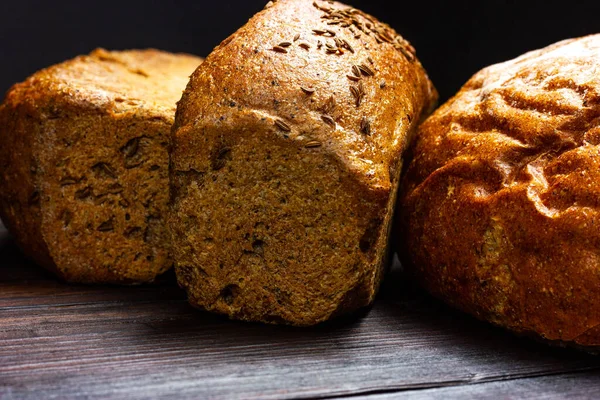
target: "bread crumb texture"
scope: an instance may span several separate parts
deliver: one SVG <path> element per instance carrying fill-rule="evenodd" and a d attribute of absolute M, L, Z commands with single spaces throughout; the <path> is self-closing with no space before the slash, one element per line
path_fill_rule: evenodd
<path fill-rule="evenodd" d="M 111 52 L 99 49 L 91 53 L 43 70 L 11 88 L 0 109 L 0 215 L 22 249 L 37 262 L 52 270 L 68 281 L 90 283 L 120 283 L 127 284 L 149 282 L 172 265 L 169 240 L 164 224 L 168 200 L 168 152 L 170 133 L 177 103 L 190 75 L 201 62 L 199 58 L 186 55 L 175 55 L 154 50 Z"/>
<path fill-rule="evenodd" d="M 410 153 L 411 160 L 400 197 L 402 238 L 399 244 L 408 267 L 433 294 L 478 317 L 523 334 L 532 334 L 547 340 L 583 346 L 600 346 L 600 183 L 600 34 L 577 39 L 564 41 L 505 63 L 489 67 L 476 74 L 453 99 L 443 106 L 422 125 Z"/>
<path fill-rule="evenodd" d="M 388 27 L 370 16 L 342 4 L 324 1 L 281 0 L 272 2 L 231 37 L 225 40 L 193 75 L 178 108 L 174 129 L 171 174 L 172 211 L 169 225 L 172 232 L 177 276 L 194 306 L 244 320 L 309 326 L 371 304 L 383 274 L 393 207 L 396 198 L 403 153 L 419 119 L 432 107 L 437 95 L 409 44 Z"/>

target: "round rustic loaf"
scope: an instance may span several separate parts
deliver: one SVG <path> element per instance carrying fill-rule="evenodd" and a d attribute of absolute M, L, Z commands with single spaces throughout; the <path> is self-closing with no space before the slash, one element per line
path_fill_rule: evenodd
<path fill-rule="evenodd" d="M 584 346 L 600 346 L 600 35 L 562 42 L 524 55 L 514 60 L 487 68 L 476 74 L 461 91 L 423 124 L 411 151 L 412 160 L 404 180 L 400 198 L 402 239 L 400 243 L 406 266 L 432 294 L 480 318 L 523 334 L 532 334 L 547 340 Z"/>
<path fill-rule="evenodd" d="M 171 54 L 153 50 L 110 52 L 100 49 L 87 56 L 82 56 L 41 71 L 11 88 L 0 108 L 0 216 L 24 252 L 68 281 L 92 283 L 135 283 L 152 281 L 159 274 L 170 268 L 169 242 L 164 223 L 168 200 L 168 152 L 170 129 L 174 119 L 176 104 L 191 74 L 202 61 L 198 57 Z"/>
<path fill-rule="evenodd" d="M 385 264 L 385 257 L 402 162 L 401 157 L 422 115 L 429 111 L 437 95 L 416 57 L 413 48 L 389 27 L 370 16 L 342 4 L 325 1 L 281 0 L 272 2 L 231 37 L 224 41 L 193 75 L 178 108 L 173 133 L 173 149 L 171 157 L 172 211 L 169 226 L 172 232 L 177 276 L 193 305 L 238 319 L 309 326 L 370 304 L 376 294 Z"/>

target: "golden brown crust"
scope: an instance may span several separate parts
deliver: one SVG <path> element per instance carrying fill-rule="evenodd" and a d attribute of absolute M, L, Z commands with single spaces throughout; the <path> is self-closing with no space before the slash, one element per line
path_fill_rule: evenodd
<path fill-rule="evenodd" d="M 391 180 L 389 166 L 396 163 L 407 142 L 407 133 L 424 110 L 429 111 L 438 97 L 409 44 L 388 26 L 360 11 L 341 4 L 318 1 L 316 7 L 305 1 L 276 1 L 253 18 L 248 24 L 222 43 L 211 55 L 207 64 L 193 75 L 177 113 L 177 126 L 182 126 L 205 114 L 213 114 L 215 119 L 226 117 L 219 123 L 228 124 L 227 115 L 245 114 L 251 119 L 264 119 L 270 128 L 279 120 L 292 129 L 278 129 L 279 137 L 287 136 L 301 147 L 319 141 L 322 150 L 336 155 L 347 168 L 368 179 L 370 185 L 389 191 Z M 370 125 L 369 134 L 363 134 L 363 119 Z M 350 79 L 359 67 L 360 82 Z M 324 118 L 331 116 L 335 122 L 335 129 Z M 358 91 L 361 104 L 358 108 L 354 90 Z M 204 101 L 208 98 L 219 99 L 219 104 Z M 179 135 L 179 141 L 193 135 Z M 385 36 L 391 43 L 380 43 Z M 344 22 L 336 25 L 328 24 L 338 20 Z M 183 162 L 183 155 L 178 155 L 179 162 Z M 243 99 L 243 104 L 238 104 L 237 99 Z M 193 158 L 185 163 L 194 164 Z M 340 50 L 332 54 L 332 48 Z M 344 41 L 352 51 L 344 46 Z"/>
<path fill-rule="evenodd" d="M 423 124 L 412 149 L 413 158 L 404 181 L 401 199 L 403 237 L 401 247 L 413 272 L 433 294 L 472 314 L 520 333 L 535 334 L 545 339 L 587 346 L 600 346 L 600 234 L 597 228 L 600 223 L 600 162 L 599 152 L 600 136 L 600 35 L 562 42 L 524 55 L 512 61 L 486 68 L 474 76 L 461 91 Z"/>
<path fill-rule="evenodd" d="M 113 52 L 99 49 L 86 56 L 81 56 L 41 71 L 10 89 L 0 109 L 0 187 L 0 215 L 26 253 L 42 265 L 70 281 L 96 283 L 133 283 L 150 281 L 171 265 L 162 219 L 168 200 L 168 154 L 169 134 L 178 100 L 191 72 L 198 66 L 202 59 L 187 55 L 175 55 L 155 50 L 140 50 Z"/>
<path fill-rule="evenodd" d="M 173 133 L 172 173 L 173 212 L 171 222 L 179 281 L 187 290 L 193 305 L 242 319 L 308 326 L 370 304 L 381 280 L 392 211 L 401 165 L 401 155 L 419 118 L 434 104 L 436 94 L 411 46 L 387 26 L 361 12 L 339 3 L 282 0 L 273 2 L 215 50 L 192 77 L 177 112 Z"/>

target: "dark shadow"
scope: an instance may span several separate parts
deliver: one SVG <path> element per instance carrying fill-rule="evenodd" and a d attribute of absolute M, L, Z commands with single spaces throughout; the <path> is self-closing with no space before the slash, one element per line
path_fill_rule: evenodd
<path fill-rule="evenodd" d="M 38 266 L 24 255 L 20 250 L 0 221 L 0 282 L 23 280 L 42 280 L 53 279 L 53 274 Z"/>
<path fill-rule="evenodd" d="M 578 364 L 583 368 L 600 368 L 600 358 L 586 351 L 543 341 L 535 337 L 519 336 L 452 308 L 441 301 L 431 296 L 412 281 L 398 265 L 389 274 L 379 296 L 380 310 L 389 319 L 403 319 L 411 328 L 426 332 L 444 332 L 444 342 L 440 348 L 450 349 L 457 354 L 475 352 L 479 354 L 501 356 L 507 363 L 514 362 L 522 363 L 524 362 L 551 365 L 560 368 L 565 362 Z"/>

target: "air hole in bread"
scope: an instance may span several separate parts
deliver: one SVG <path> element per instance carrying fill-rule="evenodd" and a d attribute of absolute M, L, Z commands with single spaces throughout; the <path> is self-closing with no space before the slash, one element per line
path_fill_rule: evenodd
<path fill-rule="evenodd" d="M 227 286 L 221 291 L 220 296 L 221 300 L 227 304 L 228 305 L 232 305 L 235 299 L 235 298 L 239 292 L 240 288 L 238 285 L 232 284 Z"/>
<path fill-rule="evenodd" d="M 359 245 L 360 250 L 364 253 L 368 253 L 376 242 L 378 236 L 378 232 L 379 228 L 383 222 L 381 219 L 372 219 L 366 229 L 363 235 L 360 240 Z"/>

